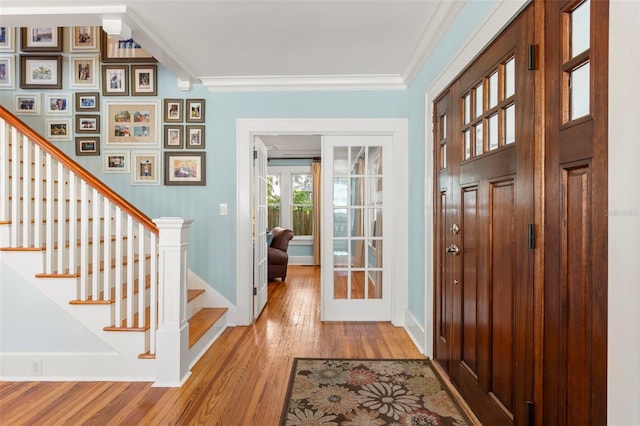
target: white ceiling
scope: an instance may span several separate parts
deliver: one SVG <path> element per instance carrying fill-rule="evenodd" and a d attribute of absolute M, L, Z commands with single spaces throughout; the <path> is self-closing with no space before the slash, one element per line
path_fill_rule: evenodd
<path fill-rule="evenodd" d="M 0 4 L 0 26 L 60 25 L 102 25 L 103 19 L 118 19 L 129 28 L 134 39 L 179 77 L 186 88 L 192 83 L 201 82 L 211 90 L 271 90 L 345 88 L 404 88 L 411 80 L 449 25 L 467 0 L 289 0 L 283 1 L 261 0 L 37 0 L 3 0 Z"/>
<path fill-rule="evenodd" d="M 130 30 L 131 36 L 178 77 L 177 86 L 186 91 L 195 83 L 202 83 L 212 91 L 273 90 L 318 90 L 403 89 L 409 84 L 467 0 L 239 0 L 1 0 L 0 5 L 0 25 L 13 27 L 41 25 L 103 25 L 104 19 L 114 20 Z M 263 136 L 271 157 L 314 157 L 320 155 L 320 136 L 272 136 Z"/>

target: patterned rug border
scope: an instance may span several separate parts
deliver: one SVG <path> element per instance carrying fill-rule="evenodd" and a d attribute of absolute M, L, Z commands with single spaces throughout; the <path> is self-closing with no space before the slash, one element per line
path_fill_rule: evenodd
<path fill-rule="evenodd" d="M 475 424 L 469 417 L 466 411 L 461 405 L 457 398 L 453 394 L 449 386 L 445 386 L 446 382 L 438 369 L 434 367 L 433 363 L 430 358 L 335 358 L 313 357 L 294 357 L 288 382 L 286 395 L 281 414 L 280 422 L 280 426 L 286 426 L 287 415 L 297 369 L 298 361 L 303 360 L 332 361 L 398 361 L 402 362 L 417 361 L 426 363 L 442 384 L 444 389 L 458 409 L 464 418 L 465 422 L 471 425 Z"/>

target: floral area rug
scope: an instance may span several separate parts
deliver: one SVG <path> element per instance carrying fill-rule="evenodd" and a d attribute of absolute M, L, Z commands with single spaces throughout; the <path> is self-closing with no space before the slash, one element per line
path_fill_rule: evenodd
<path fill-rule="evenodd" d="M 333 425 L 338 426 L 417 425 L 438 426 L 442 425 L 463 426 L 471 423 L 432 367 L 430 360 L 371 360 L 295 358 L 280 424 L 291 426 Z"/>

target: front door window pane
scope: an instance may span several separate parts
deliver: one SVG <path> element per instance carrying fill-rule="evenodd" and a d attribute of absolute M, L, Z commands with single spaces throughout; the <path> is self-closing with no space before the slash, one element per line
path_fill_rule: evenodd
<path fill-rule="evenodd" d="M 484 111 L 483 110 L 483 87 L 482 83 L 476 87 L 475 92 L 475 117 L 478 117 L 482 115 Z"/>
<path fill-rule="evenodd" d="M 571 34 L 570 57 L 573 58 L 590 48 L 590 2 L 587 0 L 575 9 L 571 14 L 571 22 L 570 30 Z"/>
<path fill-rule="evenodd" d="M 491 74 L 488 80 L 489 88 L 489 108 L 492 108 L 496 106 L 498 102 L 498 72 L 493 72 L 495 73 Z"/>
<path fill-rule="evenodd" d="M 464 158 L 465 160 L 471 158 L 471 144 L 470 131 L 466 129 L 463 133 L 464 137 Z"/>
<path fill-rule="evenodd" d="M 505 109 L 505 144 L 509 144 L 515 142 L 515 104 L 512 104 Z"/>
<path fill-rule="evenodd" d="M 505 98 L 515 95 L 515 58 L 512 58 L 506 62 L 505 67 Z"/>
<path fill-rule="evenodd" d="M 569 90 L 570 94 L 570 119 L 572 120 L 589 114 L 590 82 L 590 65 L 588 62 L 570 72 L 570 86 Z"/>
<path fill-rule="evenodd" d="M 488 149 L 491 150 L 498 148 L 499 144 L 498 136 L 499 134 L 498 129 L 499 131 L 498 124 L 498 114 L 494 114 L 488 118 Z"/>
<path fill-rule="evenodd" d="M 475 155 L 479 155 L 483 153 L 484 152 L 483 147 L 483 125 L 484 124 L 480 123 L 475 126 Z"/>

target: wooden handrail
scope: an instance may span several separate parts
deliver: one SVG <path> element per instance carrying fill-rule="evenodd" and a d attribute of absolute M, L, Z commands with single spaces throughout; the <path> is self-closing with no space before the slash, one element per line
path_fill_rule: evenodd
<path fill-rule="evenodd" d="M 6 122 L 20 131 L 20 133 L 28 137 L 42 149 L 94 188 L 101 194 L 132 217 L 150 231 L 157 235 L 159 234 L 159 230 L 153 221 L 142 212 L 73 160 L 63 152 L 28 126 L 5 108 L 0 105 L 0 115 Z"/>

